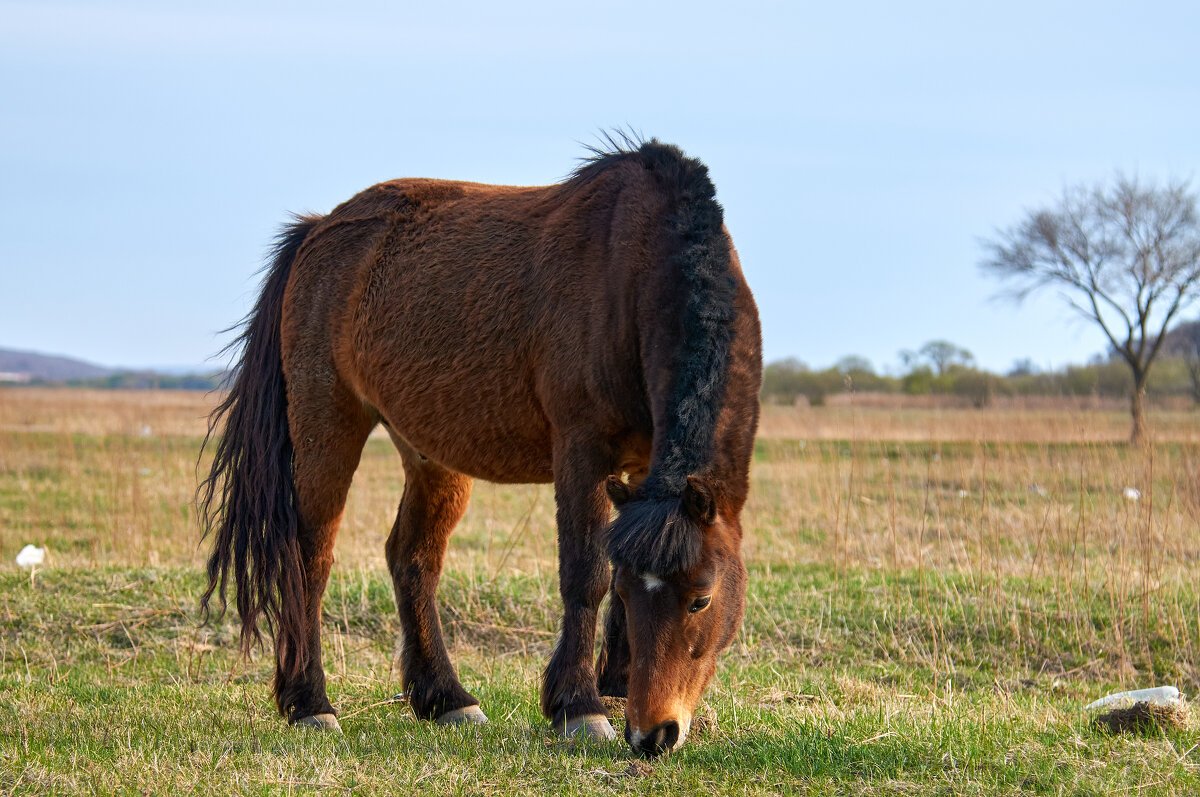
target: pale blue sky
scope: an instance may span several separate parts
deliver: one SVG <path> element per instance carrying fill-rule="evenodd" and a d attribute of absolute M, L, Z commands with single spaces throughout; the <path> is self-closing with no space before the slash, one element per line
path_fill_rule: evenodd
<path fill-rule="evenodd" d="M 470 2 L 0 2 L 0 346 L 69 354 L 110 365 L 200 364 L 222 345 L 217 331 L 239 319 L 252 301 L 262 253 L 287 211 L 326 211 L 370 183 L 401 176 L 432 176 L 514 184 L 541 184 L 561 179 L 599 130 L 623 125 L 680 145 L 709 164 L 763 318 L 767 359 L 796 356 L 817 367 L 853 353 L 894 368 L 897 351 L 940 337 L 966 347 L 988 368 L 1004 369 L 1021 356 L 1049 366 L 1082 361 L 1104 347 L 1101 336 L 1052 297 L 1021 307 L 989 300 L 999 287 L 978 272 L 979 238 L 1016 220 L 1022 209 L 1052 200 L 1066 183 L 1104 179 L 1119 169 L 1148 178 L 1195 177 L 1200 128 L 1200 4 L 1179 2 L 832 3 Z"/>

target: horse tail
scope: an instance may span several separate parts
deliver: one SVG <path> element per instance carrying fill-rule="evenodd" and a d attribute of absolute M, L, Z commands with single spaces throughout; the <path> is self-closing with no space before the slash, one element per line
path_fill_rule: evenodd
<path fill-rule="evenodd" d="M 299 543 L 299 524 L 293 477 L 293 446 L 288 425 L 286 388 L 281 351 L 282 302 L 294 259 L 320 217 L 297 217 L 280 230 L 267 263 L 262 288 L 255 307 L 241 323 L 241 333 L 225 350 L 242 349 L 228 394 L 212 412 L 201 453 L 213 444 L 214 457 L 209 474 L 198 487 L 197 502 L 204 535 L 213 537 L 213 549 L 207 564 L 208 584 L 200 602 L 201 618 L 206 623 L 212 619 L 212 599 L 218 599 L 217 619 L 226 613 L 226 589 L 232 573 L 237 611 L 242 623 L 240 641 L 243 653 L 262 643 L 259 618 L 264 618 L 278 649 L 288 650 L 295 676 L 305 667 L 307 626 L 304 573 Z"/>

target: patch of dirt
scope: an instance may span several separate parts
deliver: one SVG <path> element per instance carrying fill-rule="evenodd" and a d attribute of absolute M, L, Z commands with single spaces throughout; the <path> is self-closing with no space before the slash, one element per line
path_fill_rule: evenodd
<path fill-rule="evenodd" d="M 714 709 L 708 703 L 702 702 L 697 706 L 692 719 L 690 734 L 692 737 L 704 735 L 717 729 L 717 715 Z"/>
<path fill-rule="evenodd" d="M 601 696 L 600 699 L 606 710 L 610 719 L 624 719 L 624 714 L 626 706 L 626 698 L 610 696 Z"/>
<path fill-rule="evenodd" d="M 763 694 L 760 699 L 760 703 L 768 706 L 772 706 L 784 704 L 791 705 L 812 702 L 819 700 L 819 696 L 810 694 L 792 692 L 779 689 L 775 687 L 772 687 Z"/>
<path fill-rule="evenodd" d="M 1160 730 L 1175 730 L 1183 728 L 1187 723 L 1189 712 L 1185 705 L 1164 706 L 1150 704 L 1146 702 L 1139 702 L 1130 707 L 1117 709 L 1097 716 L 1093 721 L 1094 726 L 1113 734 L 1121 733 L 1140 734 L 1154 733 Z"/>
<path fill-rule="evenodd" d="M 634 759 L 630 761 L 624 772 L 624 776 L 632 778 L 645 777 L 653 773 L 653 766 L 644 761 Z"/>

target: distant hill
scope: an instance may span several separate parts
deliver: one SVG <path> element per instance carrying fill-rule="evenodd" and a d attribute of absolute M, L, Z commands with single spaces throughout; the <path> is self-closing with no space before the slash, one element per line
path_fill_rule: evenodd
<path fill-rule="evenodd" d="M 208 390 L 219 385 L 224 377 L 223 373 L 202 373 L 200 369 L 171 368 L 166 371 L 124 369 L 102 366 L 69 357 L 0 348 L 0 384 L 43 384 L 79 387 L 123 389 L 181 389 Z"/>
<path fill-rule="evenodd" d="M 108 368 L 68 357 L 31 352 L 0 349 L 0 372 L 9 377 L 2 381 L 17 382 L 35 381 L 56 382 L 65 382 L 70 380 L 103 378 L 116 373 L 116 369 Z"/>
<path fill-rule="evenodd" d="M 1180 356 L 1194 360 L 1200 359 L 1200 320 L 1179 323 L 1166 333 L 1164 344 L 1164 354 Z"/>

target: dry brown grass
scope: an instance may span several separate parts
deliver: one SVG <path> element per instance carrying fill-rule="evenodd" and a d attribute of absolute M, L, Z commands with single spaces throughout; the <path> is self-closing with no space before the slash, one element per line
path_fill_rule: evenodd
<path fill-rule="evenodd" d="M 1103 590 L 1130 629 L 1139 613 L 1166 612 L 1185 639 L 1199 620 L 1193 607 L 1160 605 L 1153 596 L 1193 581 L 1200 556 L 1200 413 L 1158 413 L 1153 419 L 1158 445 L 1134 450 L 1122 442 L 1125 419 L 1120 413 L 1055 410 L 888 410 L 852 407 L 801 409 L 766 407 L 745 518 L 745 556 L 751 566 L 826 564 L 841 572 L 865 569 L 938 580 L 955 573 L 993 591 L 990 622 L 1008 622 L 1006 579 L 1052 581 L 1063 596 L 1062 622 L 1081 622 L 1092 609 L 1072 599 L 1081 590 Z M 0 391 L 0 550 L 10 559 L 27 541 L 46 545 L 57 564 L 201 564 L 204 557 L 191 503 L 198 474 L 195 459 L 212 397 L 194 393 L 25 390 Z M 552 575 L 556 570 L 553 492 L 547 485 L 513 486 L 476 482 L 471 506 L 453 538 L 447 564 L 450 570 L 496 577 Z M 370 440 L 356 476 L 335 551 L 344 573 L 375 571 L 404 486 L 399 458 L 385 438 Z M 1119 622 L 1110 643 L 1126 645 Z M 1139 501 L 1126 497 L 1126 487 L 1139 491 Z"/>
<path fill-rule="evenodd" d="M 751 561 L 836 561 L 842 566 L 949 569 L 979 573 L 1036 575 L 1060 571 L 1071 556 L 1075 567 L 1103 574 L 1114 559 L 1125 565 L 1144 558 L 1137 582 L 1194 567 L 1199 523 L 1200 413 L 1161 412 L 1151 416 L 1158 446 L 1134 451 L 1123 444 L 1126 420 L 1122 413 L 1060 410 L 892 410 L 852 407 L 802 409 L 767 406 L 764 410 L 748 515 L 746 551 Z M 195 458 L 214 396 L 193 392 L 11 389 L 0 391 L 0 466 L 12 495 L 0 507 L 4 548 L 33 538 L 51 542 L 52 554 L 70 561 L 198 561 L 192 499 L 198 473 Z M 555 567 L 553 494 L 549 486 L 506 486 L 477 481 L 471 506 L 455 536 L 449 564 L 527 573 Z M 376 564 L 404 486 L 399 458 L 380 434 L 367 445 L 350 497 L 338 545 L 338 558 L 355 566 Z M 1127 500 L 1125 487 L 1141 491 L 1142 501 Z"/>
<path fill-rule="evenodd" d="M 764 439 L 859 440 L 934 442 L 969 441 L 1053 443 L 1122 443 L 1129 439 L 1130 418 L 1127 410 L 1106 405 L 1097 410 L 1067 399 L 1053 404 L 1041 400 L 1032 406 L 1019 406 L 1009 403 L 981 410 L 970 408 L 937 406 L 923 407 L 907 406 L 890 401 L 880 405 L 869 395 L 846 396 L 846 402 L 832 406 L 815 408 L 768 405 L 763 407 L 759 436 Z M 1149 426 L 1156 442 L 1200 442 L 1200 412 L 1189 410 L 1149 410 Z"/>
<path fill-rule="evenodd" d="M 1116 401 L 1095 402 L 1067 399 L 997 400 L 994 407 L 981 410 L 941 405 L 920 406 L 919 397 L 856 395 L 836 396 L 828 408 L 763 406 L 759 437 L 765 439 L 916 441 L 972 441 L 1053 443 L 1124 442 L 1129 435 L 1129 418 L 1126 409 Z M 202 437 L 217 395 L 196 391 L 128 391 L 39 388 L 0 388 L 0 431 Z M 1200 442 L 1200 412 L 1188 409 L 1161 409 L 1149 411 L 1151 429 L 1157 442 Z M 376 439 L 387 439 L 381 432 Z"/>
<path fill-rule="evenodd" d="M 215 402 L 214 396 L 200 391 L 132 391 L 42 388 L 0 388 L 0 432 L 42 432 L 58 434 L 153 436 L 180 436 L 203 437 L 208 414 Z"/>

